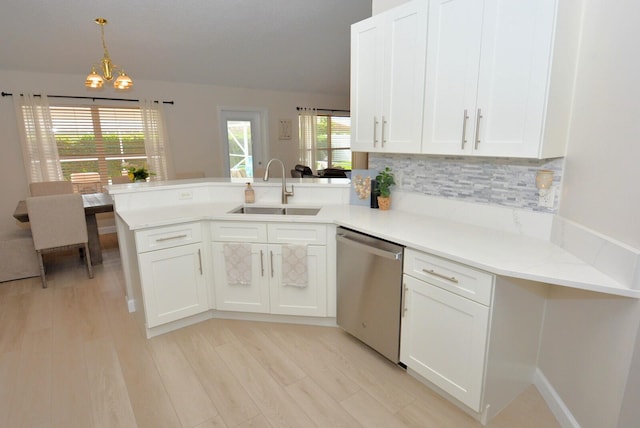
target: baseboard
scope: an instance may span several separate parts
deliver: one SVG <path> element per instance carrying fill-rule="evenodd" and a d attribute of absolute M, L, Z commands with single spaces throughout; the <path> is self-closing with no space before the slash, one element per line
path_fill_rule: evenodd
<path fill-rule="evenodd" d="M 534 372 L 533 383 L 543 398 L 557 420 L 563 428 L 580 428 L 579 424 L 554 388 L 538 367 Z"/>

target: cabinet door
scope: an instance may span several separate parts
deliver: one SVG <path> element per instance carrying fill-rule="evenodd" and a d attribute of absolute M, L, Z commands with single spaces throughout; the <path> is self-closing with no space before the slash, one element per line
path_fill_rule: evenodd
<path fill-rule="evenodd" d="M 421 125 L 424 94 L 424 81 L 427 27 L 427 1 L 412 1 L 355 24 L 351 27 L 351 105 L 352 125 L 351 150 L 356 151 L 410 153 L 420 152 L 422 129 Z"/>
<path fill-rule="evenodd" d="M 212 252 L 214 271 L 214 284 L 216 309 L 223 310 L 262 313 L 269 313 L 269 305 L 268 253 L 266 244 L 248 244 L 251 248 L 250 266 L 251 278 L 250 283 L 246 284 L 230 283 L 227 274 L 224 252 L 224 242 L 212 242 Z"/>
<path fill-rule="evenodd" d="M 269 245 L 270 284 L 271 302 L 271 313 L 280 314 L 306 316 L 316 316 L 323 317 L 327 315 L 327 309 L 326 246 L 307 246 L 307 271 L 308 277 L 306 286 L 300 286 L 285 284 L 282 280 L 282 245 Z"/>
<path fill-rule="evenodd" d="M 405 275 L 404 280 L 405 291 L 404 300 L 405 309 L 402 321 L 400 359 L 407 366 L 475 411 L 480 411 L 481 398 L 488 333 L 489 308 L 409 276 Z"/>
<path fill-rule="evenodd" d="M 556 4 L 556 0 L 522 1 L 500 0 L 485 0 L 480 64 L 479 69 L 477 107 L 483 111 L 478 132 L 480 142 L 475 153 L 492 156 L 539 157 L 546 107 Z"/>
<path fill-rule="evenodd" d="M 379 127 L 380 151 L 398 153 L 419 153 L 421 148 L 422 132 L 422 115 L 424 99 L 424 87 L 427 33 L 427 1 L 413 1 L 384 13 L 386 27 L 384 41 L 384 65 L 382 109 Z"/>
<path fill-rule="evenodd" d="M 383 31 L 382 18 L 378 15 L 351 25 L 351 114 L 352 118 L 351 129 L 351 150 L 356 151 L 372 151 L 378 149 L 380 144 L 377 128 L 382 109 L 382 88 L 384 47 L 383 42 Z"/>
<path fill-rule="evenodd" d="M 423 139 L 422 152 L 436 154 L 458 154 L 473 151 L 478 71 L 478 66 L 480 55 L 480 36 L 482 28 L 482 12 L 483 2 L 475 0 L 432 0 L 429 4 L 429 19 L 427 53 Z"/>
<path fill-rule="evenodd" d="M 208 299 L 205 279 L 203 270 L 202 249 L 202 244 L 198 243 L 144 253 L 139 255 L 141 281 L 147 326 L 149 328 L 200 313 L 208 310 Z"/>

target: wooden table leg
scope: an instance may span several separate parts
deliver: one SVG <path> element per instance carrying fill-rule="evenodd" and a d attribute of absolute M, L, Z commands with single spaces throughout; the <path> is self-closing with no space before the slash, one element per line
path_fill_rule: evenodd
<path fill-rule="evenodd" d="M 87 214 L 85 217 L 87 226 L 88 238 L 88 242 L 92 265 L 102 264 L 102 254 L 98 230 L 96 215 L 94 214 Z"/>

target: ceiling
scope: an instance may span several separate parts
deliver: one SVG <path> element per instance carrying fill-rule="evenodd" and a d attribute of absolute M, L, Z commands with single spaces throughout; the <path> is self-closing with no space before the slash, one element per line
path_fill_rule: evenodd
<path fill-rule="evenodd" d="M 0 9 L 0 69 L 86 75 L 102 55 L 99 26 L 93 22 L 96 17 L 106 17 L 105 36 L 107 47 L 114 63 L 122 66 L 134 80 L 138 79 L 344 95 L 349 93 L 350 25 L 371 15 L 371 0 L 109 0 L 100 2 L 83 0 L 3 0 Z"/>

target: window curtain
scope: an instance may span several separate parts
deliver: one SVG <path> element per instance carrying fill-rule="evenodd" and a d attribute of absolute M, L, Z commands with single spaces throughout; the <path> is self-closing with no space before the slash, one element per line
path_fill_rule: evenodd
<path fill-rule="evenodd" d="M 142 115 L 143 127 L 148 170 L 152 173 L 150 180 L 165 180 L 169 179 L 170 160 L 164 120 L 164 113 L 162 103 L 148 100 L 140 100 L 140 108 Z"/>
<path fill-rule="evenodd" d="M 317 124 L 317 110 L 314 108 L 301 108 L 299 115 L 299 123 L 300 133 L 299 137 L 300 163 L 309 167 L 315 170 L 316 168 Z"/>
<path fill-rule="evenodd" d="M 23 94 L 25 95 L 13 97 L 23 153 L 25 169 L 29 183 L 45 181 L 58 181 L 64 179 L 60 164 L 57 146 L 53 130 L 47 95 L 36 96 L 32 94 Z"/>

